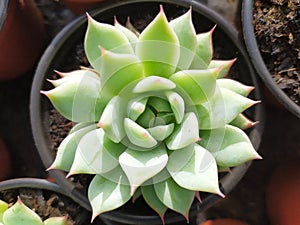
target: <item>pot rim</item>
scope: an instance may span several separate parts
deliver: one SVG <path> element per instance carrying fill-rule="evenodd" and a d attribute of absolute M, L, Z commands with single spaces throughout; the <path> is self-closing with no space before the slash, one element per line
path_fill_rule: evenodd
<path fill-rule="evenodd" d="M 295 102 L 291 100 L 285 92 L 280 89 L 272 77 L 268 69 L 265 64 L 259 49 L 257 41 L 255 36 L 253 22 L 253 12 L 254 0 L 243 0 L 242 5 L 242 13 L 241 13 L 243 36 L 246 47 L 253 65 L 257 72 L 264 82 L 269 90 L 271 91 L 275 98 L 279 100 L 282 105 L 289 111 L 299 118 L 300 118 L 300 107 Z"/>
<path fill-rule="evenodd" d="M 60 194 L 64 195 L 70 198 L 70 196 L 58 185 L 45 179 L 39 178 L 14 178 L 6 180 L 0 182 L 0 191 L 2 191 L 10 189 L 26 188 L 41 189 L 56 192 Z"/>
<path fill-rule="evenodd" d="M 8 10 L 9 0 L 4 0 L 0 1 L 0 31 L 1 31 L 3 26 L 4 26 L 5 21 L 7 17 Z"/>
<path fill-rule="evenodd" d="M 43 127 L 40 120 L 40 105 L 41 97 L 39 93 L 41 86 L 45 80 L 40 74 L 45 74 L 48 65 L 55 55 L 55 48 L 60 48 L 68 38 L 68 36 L 76 30 L 76 28 L 82 26 L 86 21 L 85 15 L 79 17 L 74 21 L 65 27 L 55 38 L 46 50 L 39 63 L 35 75 L 31 91 L 30 108 L 30 113 L 33 135 L 39 152 L 43 162 L 46 167 L 51 165 L 53 158 L 47 149 L 48 147 L 44 140 L 41 140 L 36 136 L 43 135 Z M 194 0 L 183 0 L 175 3 L 175 5 L 188 8 L 192 5 L 194 11 L 205 17 L 209 18 L 213 22 L 218 25 L 234 44 L 241 54 L 241 58 L 243 58 L 247 64 L 251 77 L 252 82 L 254 82 L 256 97 L 261 96 L 260 85 L 257 80 L 246 53 L 238 38 L 238 32 L 218 14 L 201 3 Z M 131 215 L 121 212 L 117 209 L 110 212 L 104 213 L 100 215 L 101 218 L 128 224 L 144 224 L 146 220 L 148 224 L 161 224 L 161 220 L 158 215 L 148 216 Z M 75 188 L 71 182 L 65 178 L 65 174 L 61 171 L 48 171 L 57 181 L 62 187 L 66 191 L 70 194 L 72 198 L 86 209 L 91 210 L 91 207 L 85 196 Z M 221 179 L 220 184 L 222 190 L 224 194 L 228 194 L 244 175 L 251 164 L 251 161 L 234 168 L 231 173 L 227 174 Z M 147 2 L 160 3 L 165 3 L 174 4 L 174 0 L 124 0 L 120 1 L 114 1 L 106 2 L 98 9 L 90 11 L 91 16 L 108 10 L 112 8 L 131 4 Z M 256 139 L 255 150 L 259 147 L 264 126 L 264 109 L 262 105 L 255 106 L 257 114 L 255 119 L 262 122 L 254 127 L 251 133 L 251 139 Z M 197 211 L 206 209 L 214 203 L 222 199 L 219 195 L 210 194 L 201 204 L 193 204 L 190 211 L 190 217 L 196 216 Z M 165 216 L 165 223 L 178 222 L 184 218 L 180 215 L 169 211 Z"/>

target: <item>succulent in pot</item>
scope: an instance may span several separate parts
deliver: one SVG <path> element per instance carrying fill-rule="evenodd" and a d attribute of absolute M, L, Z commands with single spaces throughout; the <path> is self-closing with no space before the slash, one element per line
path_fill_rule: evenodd
<path fill-rule="evenodd" d="M 59 147 L 55 160 L 50 168 L 68 171 L 68 176 L 76 174 L 95 174 L 89 186 L 88 194 L 93 210 L 93 218 L 102 213 L 122 206 L 133 196 L 142 195 L 147 203 L 163 218 L 168 207 L 188 218 L 188 213 L 195 196 L 199 198 L 199 192 L 209 192 L 224 197 L 219 185 L 218 171 L 233 167 L 256 158 L 260 158 L 243 129 L 249 128 L 255 124 L 243 115 L 243 111 L 257 103 L 246 97 L 253 88 L 225 77 L 235 60 L 212 60 L 213 49 L 212 44 L 213 27 L 205 33 L 196 34 L 191 18 L 191 10 L 169 22 L 162 9 L 150 24 L 140 33 L 133 29 L 122 26 L 116 20 L 115 26 L 97 22 L 90 17 L 85 39 L 85 51 L 92 68 L 85 68 L 70 72 L 57 72 L 63 78 L 50 81 L 56 87 L 51 90 L 42 91 L 51 101 L 55 108 L 64 116 L 76 124 Z"/>

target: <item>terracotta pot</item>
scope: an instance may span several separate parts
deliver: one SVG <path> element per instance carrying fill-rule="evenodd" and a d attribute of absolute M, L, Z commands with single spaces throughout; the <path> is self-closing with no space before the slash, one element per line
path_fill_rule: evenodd
<path fill-rule="evenodd" d="M 257 72 L 264 82 L 266 86 L 272 94 L 288 111 L 292 113 L 300 119 L 300 107 L 287 96 L 280 88 L 276 83 L 272 77 L 264 61 L 260 52 L 254 31 L 253 20 L 253 9 L 255 2 L 254 0 L 244 0 L 242 6 L 242 28 L 246 47 L 249 54 L 251 60 Z M 272 101 L 270 97 L 266 96 L 271 100 L 271 105 L 278 105 L 277 101 Z"/>
<path fill-rule="evenodd" d="M 33 0 L 1 0 L 0 5 L 0 66 L 0 80 L 6 80 L 15 78 L 34 68 L 46 44 L 46 31 L 45 29 L 42 15 Z"/>
<path fill-rule="evenodd" d="M 249 225 L 249 224 L 239 220 L 227 218 L 222 219 L 208 220 L 198 225 Z"/>
<path fill-rule="evenodd" d="M 272 175 L 268 186 L 266 190 L 266 206 L 269 219 L 272 225 L 291 225 L 300 224 L 300 197 L 299 193 L 300 185 L 300 156 L 298 155 L 283 161 L 275 170 Z"/>
<path fill-rule="evenodd" d="M 153 16 L 157 14 L 160 5 L 162 4 L 167 15 L 174 15 L 171 13 L 186 11 L 192 6 L 195 25 L 198 32 L 209 30 L 217 24 L 214 34 L 215 39 L 222 47 L 224 51 L 219 58 L 237 58 L 235 65 L 236 70 L 241 71 L 236 79 L 257 87 L 252 94 L 254 99 L 261 99 L 260 85 L 255 76 L 254 71 L 241 44 L 238 39 L 238 32 L 220 16 L 199 2 L 186 0 L 177 1 L 169 0 L 123 0 L 121 1 L 115 1 L 105 2 L 101 8 L 91 12 L 92 17 L 102 22 L 113 23 L 115 15 L 122 24 L 127 20 L 128 16 L 134 18 L 135 16 L 143 18 L 146 12 Z M 46 90 L 50 87 L 46 80 L 53 75 L 53 70 L 68 71 L 75 69 L 70 66 L 70 56 L 76 45 L 83 43 L 84 36 L 87 24 L 87 19 L 85 15 L 78 18 L 60 32 L 49 46 L 40 61 L 35 75 L 31 92 L 31 103 L 30 108 L 32 129 L 37 148 L 45 166 L 47 168 L 51 165 L 54 159 L 53 153 L 50 147 L 51 145 L 49 129 L 49 110 L 51 106 L 48 100 L 40 94 L 40 90 Z M 151 209 L 146 207 L 141 207 L 140 198 L 134 204 L 130 203 L 126 204 L 120 208 L 113 211 L 101 214 L 101 218 L 125 224 L 161 224 L 161 218 Z M 68 193 L 72 193 L 74 200 L 78 202 L 86 208 L 92 210 L 86 195 L 82 190 L 78 189 L 73 182 L 65 178 L 66 174 L 64 172 L 55 170 L 50 172 L 55 179 Z M 224 175 L 220 181 L 220 185 L 223 193 L 227 194 L 231 191 L 244 175 L 252 162 L 248 162 L 232 169 L 231 173 Z M 264 123 L 264 112 L 262 104 L 256 106 L 249 113 L 251 118 L 262 122 L 249 131 L 249 135 L 254 145 L 255 149 L 259 149 Z M 189 214 L 193 219 L 199 211 L 205 210 L 213 205 L 222 198 L 216 195 L 208 194 L 202 198 L 202 203 L 195 202 L 192 206 Z M 183 216 L 174 212 L 168 211 L 165 216 L 165 223 L 170 224 L 184 220 Z"/>
<path fill-rule="evenodd" d="M 102 2 L 106 0 L 63 0 L 63 2 L 74 14 L 79 15 L 85 13 L 85 12 L 90 10 L 100 5 L 101 1 Z"/>

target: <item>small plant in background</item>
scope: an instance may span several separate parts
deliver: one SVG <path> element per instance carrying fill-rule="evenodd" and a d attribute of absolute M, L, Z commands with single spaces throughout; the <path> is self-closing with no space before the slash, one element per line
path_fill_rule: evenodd
<path fill-rule="evenodd" d="M 66 118 L 76 123 L 68 135 L 59 146 L 55 160 L 50 168 L 68 171 L 68 176 L 76 174 L 96 174 L 88 187 L 88 195 L 93 211 L 93 219 L 101 213 L 115 209 L 125 204 L 130 198 L 142 195 L 147 203 L 163 218 L 168 207 L 188 218 L 188 213 L 195 197 L 200 200 L 200 192 L 208 192 L 224 196 L 219 188 L 218 171 L 239 165 L 247 161 L 260 158 L 243 129 L 251 128 L 254 124 L 242 112 L 257 103 L 247 97 L 254 88 L 225 77 L 235 60 L 213 60 L 212 35 L 214 29 L 205 33 L 196 34 L 191 17 L 192 10 L 169 22 L 162 8 L 151 23 L 140 33 L 133 29 L 122 26 L 116 19 L 114 26 L 98 22 L 88 16 L 88 26 L 85 38 L 85 53 L 92 67 L 65 73 L 58 72 L 60 79 L 49 81 L 56 87 L 48 91 L 42 91 L 50 100 L 56 109 Z"/>
<path fill-rule="evenodd" d="M 28 225 L 26 224 L 35 225 L 68 225 L 66 217 L 53 217 L 49 218 L 44 221 L 43 222 L 39 215 L 35 213 L 32 209 L 28 208 L 21 200 L 22 199 L 18 198 L 17 202 L 11 206 L 7 203 L 1 200 L 0 201 L 0 225 L 22 225 L 20 224 Z"/>

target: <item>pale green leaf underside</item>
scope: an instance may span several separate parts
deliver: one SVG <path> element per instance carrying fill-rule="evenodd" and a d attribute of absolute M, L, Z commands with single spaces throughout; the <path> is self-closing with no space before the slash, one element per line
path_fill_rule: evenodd
<path fill-rule="evenodd" d="M 146 129 L 141 126 L 134 121 L 128 118 L 125 118 L 124 121 L 125 133 L 126 131 L 127 136 L 129 139 L 133 144 L 138 146 L 141 147 L 140 151 L 144 151 L 143 148 L 147 149 L 146 150 L 153 147 L 157 145 L 157 142 Z"/>
<path fill-rule="evenodd" d="M 168 159 L 168 155 L 166 149 L 159 147 L 145 152 L 128 149 L 119 157 L 119 161 L 120 165 L 127 176 L 130 183 L 131 189 L 131 196 L 137 188 L 146 181 L 151 178 L 157 174 L 166 166 Z"/>
<path fill-rule="evenodd" d="M 157 91 L 161 91 L 174 89 L 176 86 L 177 85 L 168 79 L 162 77 L 156 76 L 150 76 L 143 79 L 137 83 L 133 90 L 134 93 L 141 93 Z"/>
<path fill-rule="evenodd" d="M 113 181 L 98 175 L 96 175 L 92 181 L 89 186 L 88 193 L 88 197 L 92 207 L 93 213 L 93 218 L 104 212 L 113 210 L 121 206 L 127 202 L 131 198 L 130 191 L 130 186 L 126 185 L 127 181 L 125 174 L 119 174 L 117 182 Z"/>
<path fill-rule="evenodd" d="M 171 150 L 175 150 L 183 148 L 199 140 L 199 133 L 198 122 L 197 118 L 195 114 L 191 112 L 192 113 L 186 113 L 183 119 L 183 120 L 182 124 L 176 126 L 174 131 L 166 141 L 167 147 Z"/>
<path fill-rule="evenodd" d="M 248 136 L 240 129 L 231 125 L 227 125 L 223 128 L 214 129 L 210 131 L 200 130 L 201 138 L 200 144 L 205 148 L 209 150 L 214 156 L 216 160 L 218 165 L 222 167 L 231 167 L 239 165 L 250 160 L 257 159 L 261 158 L 253 147 L 251 142 Z"/>
<path fill-rule="evenodd" d="M 209 102 L 206 102 L 200 105 L 196 105 L 195 108 L 197 110 L 197 114 L 199 123 L 199 129 L 213 129 L 221 127 L 224 127 L 224 125 L 231 122 L 235 118 L 242 112 L 253 105 L 257 103 L 257 102 L 242 96 L 228 89 L 220 88 L 216 90 L 214 95 Z"/>
<path fill-rule="evenodd" d="M 105 138 L 105 132 L 100 128 L 91 131 L 83 136 L 78 145 L 76 151 L 75 157 L 69 174 L 102 174 L 110 171 L 115 168 L 119 165 L 118 161 L 118 157 L 122 152 L 123 145 L 119 148 L 113 149 L 106 148 L 108 144 L 105 142 L 112 142 L 107 138 Z"/>
<path fill-rule="evenodd" d="M 172 110 L 174 114 L 176 121 L 177 124 L 180 124 L 182 121 L 184 117 L 185 109 L 185 104 L 184 100 L 178 93 L 171 91 L 170 91 L 165 92 L 165 93 L 170 104 Z"/>
<path fill-rule="evenodd" d="M 97 128 L 97 126 L 94 122 L 94 124 L 84 123 L 85 126 L 81 127 L 83 124 L 78 124 L 77 128 L 75 129 L 78 131 L 73 130 L 73 132 L 68 135 L 61 143 L 58 148 L 58 149 L 55 160 L 54 161 L 50 168 L 53 169 L 58 169 L 66 171 L 70 171 L 74 159 L 77 147 L 82 137 L 89 132 Z M 81 128 L 77 130 L 78 126 Z"/>
<path fill-rule="evenodd" d="M 219 87 L 228 89 L 235 92 L 236 93 L 241 95 L 245 97 L 247 97 L 253 89 L 253 87 L 245 85 L 235 80 L 223 78 L 219 79 L 217 79 L 217 83 Z"/>
<path fill-rule="evenodd" d="M 183 149 L 171 153 L 167 166 L 167 168 L 172 177 L 178 185 L 189 190 L 209 192 L 219 194 L 221 193 L 219 188 L 218 177 L 218 170 L 216 162 L 212 154 L 198 144 L 193 144 L 188 146 Z"/>
<path fill-rule="evenodd" d="M 124 128 L 123 121 L 126 114 L 126 106 L 123 99 L 118 96 L 114 96 L 110 101 L 105 108 L 103 112 L 99 121 L 98 126 L 102 128 L 105 132 L 106 135 L 113 141 L 117 143 L 118 143 L 124 138 L 126 134 Z"/>

